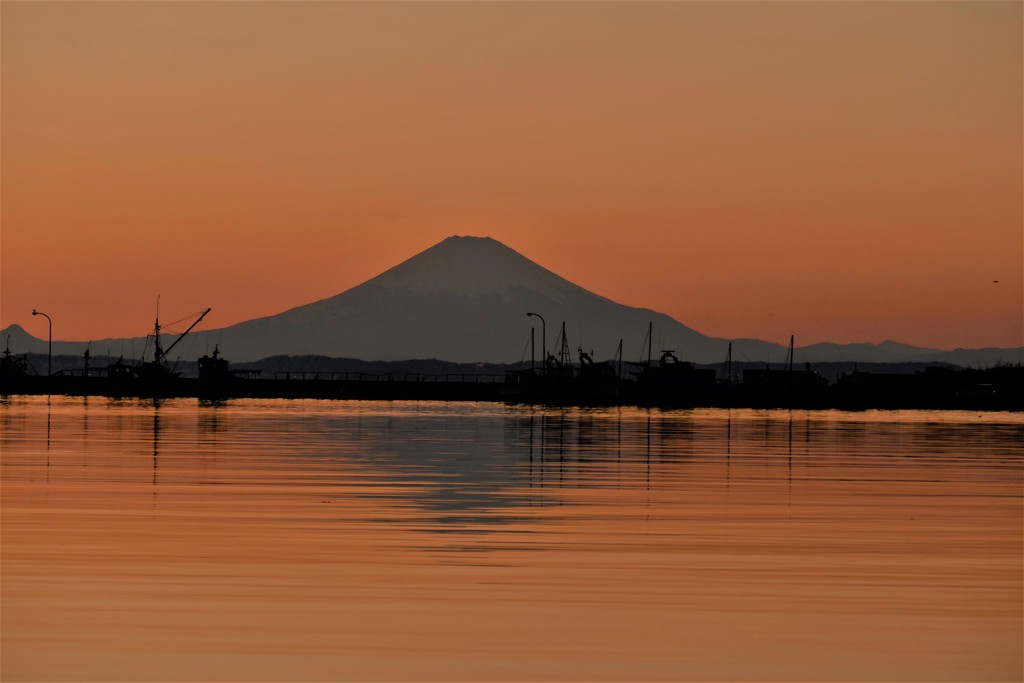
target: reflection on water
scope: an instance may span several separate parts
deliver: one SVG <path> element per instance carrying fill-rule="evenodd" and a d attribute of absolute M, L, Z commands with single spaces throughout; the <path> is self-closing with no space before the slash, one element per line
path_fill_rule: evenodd
<path fill-rule="evenodd" d="M 2 680 L 1019 680 L 1022 675 L 1022 480 L 1024 415 L 910 412 L 684 411 L 549 409 L 482 404 L 267 401 L 202 402 L 13 397 L 0 400 L 3 499 Z"/>

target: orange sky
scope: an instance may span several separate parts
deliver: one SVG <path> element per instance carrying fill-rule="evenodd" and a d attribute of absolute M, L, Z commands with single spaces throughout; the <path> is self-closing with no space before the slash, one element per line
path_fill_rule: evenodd
<path fill-rule="evenodd" d="M 896 340 L 940 348 L 1024 345 L 1024 229 L 1022 225 L 1022 6 L 1019 2 L 819 3 L 566 3 L 4 2 L 2 12 L 2 257 L 0 326 L 16 323 L 45 338 L 46 322 L 29 314 L 33 306 L 51 314 L 58 340 L 145 335 L 159 294 L 169 320 L 211 305 L 206 330 L 265 315 L 342 292 L 452 234 L 490 235 L 585 288 L 626 304 L 658 309 L 709 335 L 810 343 Z"/>

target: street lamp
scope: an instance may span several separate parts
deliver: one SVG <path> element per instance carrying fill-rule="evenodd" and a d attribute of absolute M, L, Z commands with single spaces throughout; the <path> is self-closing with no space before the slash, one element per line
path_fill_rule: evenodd
<path fill-rule="evenodd" d="M 542 354 L 543 362 L 542 367 L 546 368 L 547 364 L 546 339 L 546 323 L 544 319 L 540 314 L 530 312 L 526 312 L 528 317 L 533 316 L 538 317 L 542 323 Z"/>
<path fill-rule="evenodd" d="M 52 376 L 52 319 L 45 313 L 32 309 L 32 316 L 40 315 L 45 316 L 49 324 L 48 343 L 48 371 L 47 376 Z"/>

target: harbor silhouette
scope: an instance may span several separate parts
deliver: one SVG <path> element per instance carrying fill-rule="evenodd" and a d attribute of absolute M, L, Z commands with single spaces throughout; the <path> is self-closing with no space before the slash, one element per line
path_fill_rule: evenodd
<path fill-rule="evenodd" d="M 218 348 L 194 361 L 169 361 L 168 354 L 198 321 L 166 347 L 155 340 L 151 357 L 133 360 L 92 355 L 44 357 L 34 354 L 13 354 L 9 346 L 0 355 L 0 395 L 45 395 L 221 399 L 262 398 L 390 400 L 495 401 L 541 405 L 594 406 L 630 405 L 665 408 L 733 407 L 740 408 L 883 409 L 915 408 L 936 409 L 1024 410 L 1024 365 L 1002 364 L 987 368 L 966 368 L 937 364 L 874 364 L 840 363 L 796 365 L 792 341 L 785 363 L 734 362 L 731 356 L 719 364 L 696 364 L 679 358 L 676 349 L 661 349 L 656 358 L 650 340 L 646 358 L 636 361 L 623 360 L 621 343 L 615 358 L 597 362 L 581 347 L 572 355 L 563 327 L 556 341 L 555 352 L 511 364 L 462 364 L 433 360 L 376 362 L 318 357 L 274 357 L 233 367 Z M 48 375 L 35 371 L 39 362 L 55 363 L 57 370 Z M 159 340 L 160 323 L 156 322 L 154 339 Z"/>

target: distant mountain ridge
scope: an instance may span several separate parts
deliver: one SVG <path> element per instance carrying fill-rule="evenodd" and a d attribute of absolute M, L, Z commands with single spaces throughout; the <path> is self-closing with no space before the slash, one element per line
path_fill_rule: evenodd
<path fill-rule="evenodd" d="M 181 359 L 193 359 L 218 343 L 223 354 L 233 361 L 253 361 L 275 355 L 315 355 L 385 361 L 434 358 L 454 362 L 512 362 L 530 358 L 529 329 L 535 326 L 537 359 L 541 356 L 542 324 L 525 314 L 532 311 L 545 317 L 547 350 L 553 351 L 564 321 L 574 359 L 578 346 L 602 359 L 613 358 L 621 338 L 624 360 L 639 360 L 646 355 L 645 337 L 649 323 L 653 323 L 655 356 L 661 348 L 672 348 L 681 359 L 702 363 L 724 361 L 729 340 L 707 337 L 666 315 L 648 309 L 625 306 L 577 286 L 492 238 L 452 236 L 360 285 L 332 297 L 220 329 L 195 331 L 181 345 Z M 947 362 L 965 365 L 1024 361 L 1024 348 L 943 351 L 924 349 L 888 341 L 881 344 L 816 344 L 796 349 L 796 362 L 854 361 L 875 362 Z M 787 351 L 783 345 L 751 339 L 733 340 L 734 359 L 781 362 Z M 144 347 L 145 338 L 93 340 L 93 351 L 137 356 Z M 46 352 L 46 340 L 33 337 L 16 324 L 0 333 L 10 335 L 12 352 Z M 57 341 L 53 353 L 81 354 L 87 343 Z"/>

